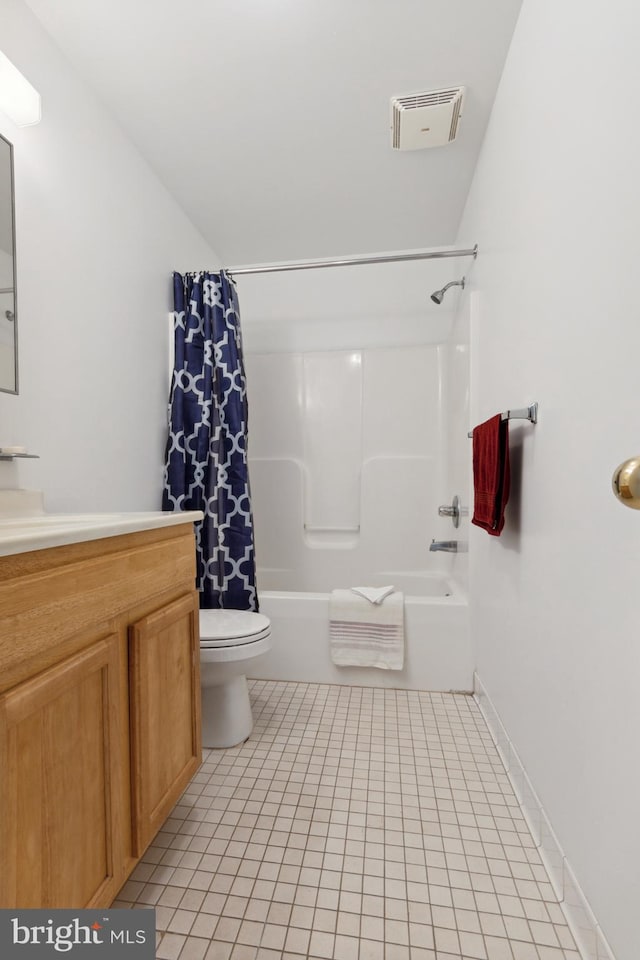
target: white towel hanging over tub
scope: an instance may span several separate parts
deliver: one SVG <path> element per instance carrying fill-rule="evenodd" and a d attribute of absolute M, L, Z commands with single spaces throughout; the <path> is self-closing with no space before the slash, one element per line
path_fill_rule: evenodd
<path fill-rule="evenodd" d="M 330 599 L 330 648 L 333 663 L 340 666 L 364 666 L 385 669 L 401 670 L 404 662 L 404 594 L 396 590 L 379 603 L 375 603 L 349 590 L 333 590 Z"/>

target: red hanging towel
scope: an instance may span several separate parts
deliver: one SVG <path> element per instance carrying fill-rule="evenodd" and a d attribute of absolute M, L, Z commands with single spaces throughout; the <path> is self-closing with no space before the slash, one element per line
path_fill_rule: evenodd
<path fill-rule="evenodd" d="M 492 536 L 499 536 L 504 526 L 504 509 L 508 500 L 510 487 L 510 474 L 508 428 L 508 419 L 503 420 L 499 414 L 474 428 L 473 435 L 474 514 L 471 522 L 484 529 Z"/>

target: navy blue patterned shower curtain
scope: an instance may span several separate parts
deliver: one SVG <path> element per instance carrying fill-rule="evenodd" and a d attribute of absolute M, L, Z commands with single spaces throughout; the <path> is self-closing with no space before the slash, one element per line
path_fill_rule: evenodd
<path fill-rule="evenodd" d="M 247 401 L 237 294 L 233 282 L 223 272 L 215 273 L 174 274 L 175 363 L 171 389 L 169 434 L 166 450 L 163 511 L 203 510 L 206 519 L 196 524 L 197 578 L 201 607 L 257 610 L 253 529 L 247 461 Z"/>

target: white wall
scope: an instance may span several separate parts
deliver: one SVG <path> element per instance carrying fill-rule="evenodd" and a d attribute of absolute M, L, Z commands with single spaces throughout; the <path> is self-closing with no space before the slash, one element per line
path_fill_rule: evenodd
<path fill-rule="evenodd" d="M 632 92 L 640 89 L 640 7 L 630 0 L 614 0 L 605 6 L 576 0 L 525 0 L 457 241 L 480 244 L 469 293 L 475 299 L 472 322 L 472 418 L 475 423 L 507 407 L 540 401 L 539 425 L 512 425 L 513 490 L 504 532 L 500 540 L 472 527 L 470 561 L 473 628 L 479 675 L 521 757 L 567 857 L 618 960 L 635 960 L 638 953 L 637 909 L 640 902 L 640 765 L 638 761 L 640 649 L 640 513 L 623 508 L 612 496 L 610 478 L 617 463 L 640 451 L 638 275 L 640 129 L 630 110 Z M 593 956 L 593 938 L 585 945 Z"/>
<path fill-rule="evenodd" d="M 20 396 L 0 395 L 0 444 L 24 444 L 42 460 L 0 464 L 0 485 L 43 488 L 47 510 L 159 509 L 167 398 L 167 345 L 172 271 L 216 266 L 217 258 L 83 82 L 79 79 L 21 0 L 2 0 L 2 50 L 41 93 L 43 120 L 37 127 L 18 128 L 0 114 L 0 132 L 14 143 L 15 156 L 20 376 Z M 166 137 L 183 135 L 178 119 L 175 131 L 166 130 Z"/>

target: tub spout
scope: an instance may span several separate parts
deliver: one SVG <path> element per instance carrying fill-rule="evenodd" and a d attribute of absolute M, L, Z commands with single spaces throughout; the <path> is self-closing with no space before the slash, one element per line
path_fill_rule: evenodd
<path fill-rule="evenodd" d="M 451 541 L 436 541 L 433 539 L 429 547 L 430 552 L 435 552 L 440 551 L 453 553 L 458 552 L 458 541 L 453 540 Z"/>

